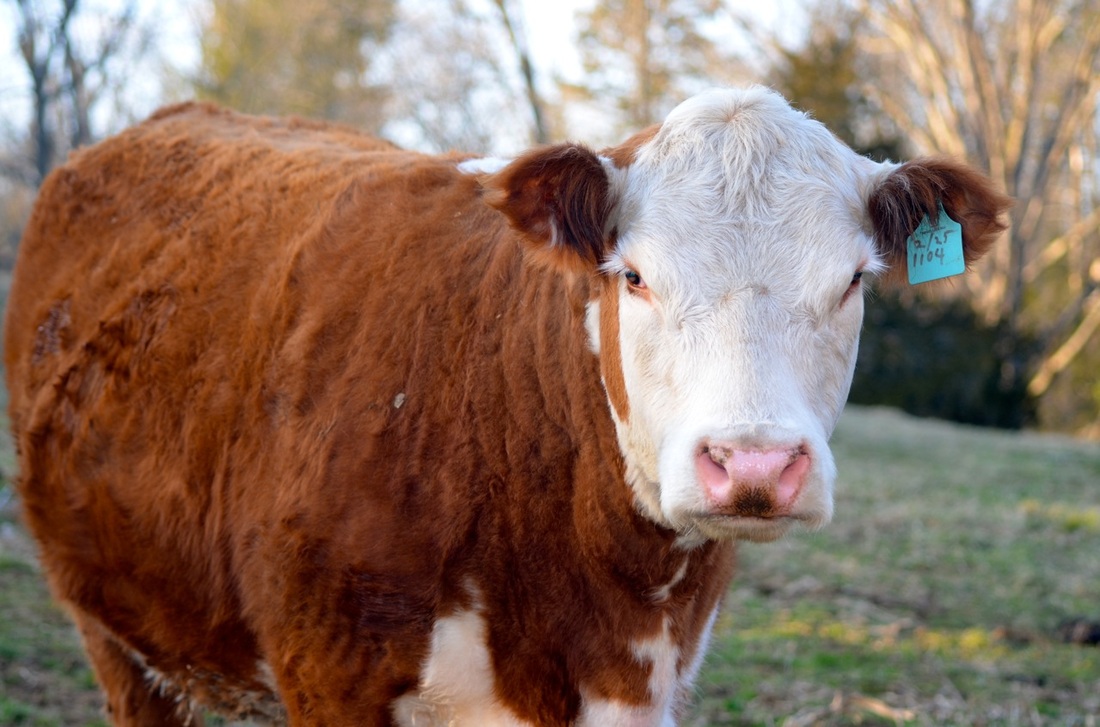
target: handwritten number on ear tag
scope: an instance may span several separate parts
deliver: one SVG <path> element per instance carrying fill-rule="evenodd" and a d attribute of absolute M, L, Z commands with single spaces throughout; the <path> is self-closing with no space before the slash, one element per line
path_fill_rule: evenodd
<path fill-rule="evenodd" d="M 947 215 L 940 202 L 937 223 L 933 224 L 927 214 L 907 240 L 907 256 L 908 278 L 910 284 L 918 284 L 957 275 L 965 272 L 961 225 Z"/>

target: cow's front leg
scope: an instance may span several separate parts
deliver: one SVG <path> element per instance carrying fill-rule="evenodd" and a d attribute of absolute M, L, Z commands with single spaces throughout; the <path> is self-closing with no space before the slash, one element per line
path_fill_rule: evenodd
<path fill-rule="evenodd" d="M 190 701 L 184 698 L 168 684 L 159 680 L 144 666 L 141 657 L 116 640 L 98 620 L 72 606 L 72 614 L 81 634 L 98 682 L 106 695 L 107 715 L 112 724 L 121 727 L 201 727 L 203 723 L 201 715 L 192 713 Z"/>

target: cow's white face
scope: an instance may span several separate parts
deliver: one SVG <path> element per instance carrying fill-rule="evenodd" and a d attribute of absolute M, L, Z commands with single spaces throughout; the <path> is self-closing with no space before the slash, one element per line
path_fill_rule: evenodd
<path fill-rule="evenodd" d="M 995 218 L 1005 203 L 973 171 L 946 161 L 880 165 L 855 154 L 822 127 L 764 88 L 704 93 L 679 106 L 660 127 L 598 157 L 583 161 L 581 173 L 562 160 L 577 149 L 571 147 L 508 167 L 497 178 L 507 194 L 494 201 L 532 241 L 541 240 L 554 255 L 569 250 L 597 265 L 597 294 L 589 305 L 588 328 L 601 368 L 626 467 L 639 507 L 653 520 L 678 531 L 686 545 L 708 539 L 775 540 L 796 523 L 817 528 L 831 519 L 835 466 L 827 442 L 843 406 L 851 382 L 863 312 L 862 274 L 904 265 L 904 240 L 925 212 L 942 202 L 954 219 L 963 219 L 969 259 L 977 256 L 1001 229 Z M 978 233 L 974 216 L 988 223 Z M 545 219 L 532 211 L 550 209 Z"/>
<path fill-rule="evenodd" d="M 687 536 L 774 540 L 796 522 L 816 528 L 830 519 L 835 468 L 827 443 L 847 395 L 855 360 L 863 310 L 861 274 L 881 269 L 867 210 L 867 190 L 889 171 L 853 153 L 821 126 L 789 108 L 779 97 L 760 89 L 749 93 L 718 92 L 694 98 L 675 110 L 654 137 L 638 148 L 631 163 L 620 167 L 608 159 L 615 243 L 602 268 L 610 276 L 601 298 L 590 305 L 590 330 L 608 367 L 621 366 L 626 401 L 611 402 L 630 481 L 647 515 Z M 614 306 L 618 321 L 599 315 L 599 306 Z"/>

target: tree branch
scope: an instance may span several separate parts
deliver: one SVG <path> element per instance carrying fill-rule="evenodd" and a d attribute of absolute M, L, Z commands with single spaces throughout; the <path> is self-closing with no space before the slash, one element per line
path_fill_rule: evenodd
<path fill-rule="evenodd" d="M 1089 235 L 1095 233 L 1100 234 L 1100 206 L 1085 217 L 1079 219 L 1065 232 L 1049 241 L 1035 257 L 1026 264 L 1023 270 L 1023 278 L 1026 284 L 1033 284 L 1049 267 L 1065 257 L 1073 247 L 1079 244 Z"/>
<path fill-rule="evenodd" d="M 1100 291 L 1094 287 L 1087 299 L 1083 301 L 1081 306 L 1084 316 L 1074 331 L 1061 346 L 1044 360 L 1028 383 L 1027 392 L 1036 398 L 1048 390 L 1056 375 L 1062 372 L 1073 361 L 1100 326 Z"/>
<path fill-rule="evenodd" d="M 510 40 L 513 49 L 516 53 L 525 87 L 527 98 L 532 112 L 535 132 L 535 143 L 544 144 L 549 142 L 549 134 L 546 126 L 542 100 L 535 83 L 534 69 L 525 37 L 522 31 L 517 32 L 509 12 L 506 0 L 495 0 L 495 4 L 499 11 Z"/>

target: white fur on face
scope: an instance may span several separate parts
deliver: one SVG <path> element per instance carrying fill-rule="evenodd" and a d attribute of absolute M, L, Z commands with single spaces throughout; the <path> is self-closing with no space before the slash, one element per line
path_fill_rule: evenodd
<path fill-rule="evenodd" d="M 464 174 L 476 175 L 491 174 L 499 171 L 509 164 L 513 160 L 495 157 L 485 157 L 481 158 L 472 158 L 459 163 L 457 167 L 460 172 Z"/>
<path fill-rule="evenodd" d="M 640 274 L 648 289 L 642 296 L 619 281 L 620 347 L 629 408 L 626 420 L 616 420 L 629 478 L 644 512 L 690 539 L 725 538 L 768 540 L 781 536 L 795 521 L 816 528 L 831 519 L 835 467 L 827 442 L 848 393 L 862 319 L 862 292 L 847 294 L 855 272 L 881 268 L 870 238 L 865 198 L 872 185 L 892 168 L 858 156 L 827 131 L 763 88 L 741 91 L 717 91 L 695 97 L 674 110 L 655 137 L 640 148 L 633 164 L 622 169 L 606 163 L 617 204 L 615 215 L 618 244 L 604 271 L 621 276 L 628 268 Z M 704 441 L 731 441 L 747 451 L 799 446 L 810 455 L 810 472 L 788 518 L 743 518 L 714 513 L 696 476 L 695 459 Z"/>

